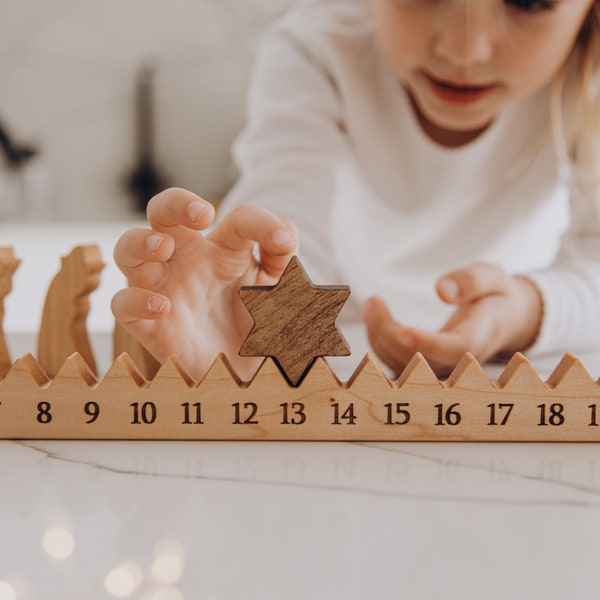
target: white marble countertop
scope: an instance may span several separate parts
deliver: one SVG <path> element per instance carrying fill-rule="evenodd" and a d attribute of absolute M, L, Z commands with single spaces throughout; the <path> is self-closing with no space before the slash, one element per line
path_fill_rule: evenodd
<path fill-rule="evenodd" d="M 600 550 L 600 444 L 184 442 L 0 441 L 0 600 L 47 600 L 132 598 L 144 600 L 399 599 L 592 598 L 597 588 L 597 557 Z M 54 241 L 24 240 L 18 228 L 0 227 L 0 238 L 16 240 L 15 251 L 27 264 L 42 242 L 38 268 L 70 250 L 73 237 L 89 232 L 83 227 L 61 225 L 54 228 Z M 30 317 L 8 327 L 12 341 L 30 340 L 39 323 Z M 122 282 L 114 275 L 96 301 L 100 306 Z M 581 357 L 594 378 L 600 377 L 600 356 Z M 543 377 L 558 363 L 559 357 L 551 357 L 535 366 Z M 123 226 L 106 226 L 104 246 L 108 248 Z M 94 317 L 92 331 L 107 333 L 104 316 Z M 34 297 L 29 284 L 14 292 L 18 298 Z"/>
<path fill-rule="evenodd" d="M 132 598 L 163 600 L 312 599 L 489 598 L 592 598 L 597 585 L 597 559 L 600 548 L 600 446 L 588 444 L 464 444 L 403 443 L 80 442 L 0 441 L 0 532 L 0 598 L 64 599 L 69 598 Z"/>

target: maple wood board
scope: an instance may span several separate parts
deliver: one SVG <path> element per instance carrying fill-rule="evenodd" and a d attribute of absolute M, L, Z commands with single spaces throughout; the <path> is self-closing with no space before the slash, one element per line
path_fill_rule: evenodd
<path fill-rule="evenodd" d="M 268 356 L 251 381 L 241 381 L 224 356 L 219 356 L 201 381 L 194 381 L 174 356 L 160 366 L 138 343 L 116 327 L 115 350 L 125 350 L 114 361 L 108 373 L 99 381 L 86 327 L 89 294 L 97 287 L 103 265 L 97 246 L 79 246 L 62 259 L 61 268 L 48 289 L 38 340 L 38 358 L 28 355 L 12 362 L 1 327 L 4 315 L 3 299 L 11 290 L 13 274 L 19 263 L 10 248 L 0 248 L 0 439 L 349 440 L 402 441 L 600 441 L 600 383 L 593 380 L 578 359 L 568 353 L 544 383 L 524 356 L 515 354 L 498 380 L 491 382 L 473 356 L 465 355 L 447 380 L 439 380 L 421 355 L 416 355 L 396 381 L 390 381 L 368 354 L 347 382 L 339 381 L 322 355 L 344 355 L 350 352 L 334 321 L 349 293 L 347 286 L 314 286 L 294 256 L 276 285 L 241 288 L 240 295 L 255 322 L 239 353 L 246 356 Z"/>
<path fill-rule="evenodd" d="M 543 383 L 525 358 L 516 354 L 497 382 L 491 382 L 473 357 L 466 355 L 447 382 L 438 380 L 422 357 L 417 354 L 398 381 L 390 382 L 370 356 L 365 357 L 352 378 L 344 384 L 338 380 L 324 359 L 317 359 L 299 387 L 290 386 L 272 359 L 266 359 L 251 382 L 241 383 L 223 356 L 219 357 L 201 382 L 193 382 L 174 358 L 167 361 L 151 381 L 146 380 L 127 355 L 120 356 L 100 382 L 77 353 L 65 362 L 55 379 L 50 380 L 32 355 L 16 361 L 0 386 L 0 438 L 15 439 L 337 440 L 390 441 L 600 441 L 600 385 L 589 376 L 577 358 L 567 354 L 548 381 Z"/>

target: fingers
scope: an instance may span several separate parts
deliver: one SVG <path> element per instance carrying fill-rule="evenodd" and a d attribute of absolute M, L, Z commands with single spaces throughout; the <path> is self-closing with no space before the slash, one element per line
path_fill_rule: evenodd
<path fill-rule="evenodd" d="M 193 232 L 204 229 L 211 225 L 215 216 L 215 211 L 212 205 L 195 194 L 186 190 L 178 188 L 170 188 L 158 194 L 151 199 L 147 207 L 147 217 L 152 229 L 158 232 L 167 233 L 176 239 L 177 246 L 191 240 L 196 240 L 198 236 Z"/>
<path fill-rule="evenodd" d="M 178 188 L 171 188 L 160 193 L 151 199 L 147 208 L 148 219 L 153 231 L 142 229 L 132 229 L 124 233 L 115 245 L 114 256 L 116 264 L 132 283 L 144 287 L 152 287 L 160 279 L 163 272 L 163 263 L 170 259 L 177 243 L 178 252 L 185 251 L 186 247 L 191 251 L 197 246 L 185 246 L 189 243 L 200 244 L 203 238 L 195 231 L 208 227 L 214 219 L 214 209 L 211 204 L 192 193 Z"/>
<path fill-rule="evenodd" d="M 139 319 L 154 320 L 168 314 L 170 307 L 169 299 L 161 294 L 157 294 L 151 291 L 132 287 L 118 291 L 113 297 L 111 303 L 111 309 L 114 315 L 121 324 L 128 324 Z"/>
<path fill-rule="evenodd" d="M 143 275 L 139 273 L 145 269 L 145 275 L 147 279 L 152 277 L 151 270 L 155 270 L 157 276 L 160 272 L 160 263 L 166 262 L 171 256 L 174 250 L 174 239 L 169 235 L 140 228 L 134 228 L 125 232 L 116 243 L 113 254 L 116 264 L 128 279 L 135 285 L 144 284 L 139 280 Z"/>
<path fill-rule="evenodd" d="M 276 248 L 269 248 L 268 245 L 259 244 L 260 257 L 262 267 L 270 276 L 279 277 L 287 265 L 292 255 L 298 253 L 298 232 L 295 223 L 288 219 L 280 219 L 281 223 L 285 226 L 286 229 L 276 229 L 271 237 Z"/>
<path fill-rule="evenodd" d="M 251 205 L 245 205 L 237 208 L 227 215 L 219 226 L 207 236 L 210 241 L 227 250 L 244 252 L 251 251 L 257 242 L 259 246 L 261 265 L 268 275 L 277 276 L 285 268 L 292 254 L 298 251 L 298 234 L 295 226 L 291 221 L 279 219 L 262 207 Z"/>
<path fill-rule="evenodd" d="M 416 351 L 414 335 L 406 328 L 394 320 L 385 302 L 379 298 L 373 297 L 368 300 L 363 307 L 363 318 L 367 327 L 368 339 L 373 350 L 380 359 L 394 371 L 399 374 L 412 357 Z"/>
<path fill-rule="evenodd" d="M 510 286 L 511 278 L 501 267 L 491 264 L 479 263 L 448 273 L 437 281 L 436 286 L 438 294 L 443 301 L 452 304 L 461 304 L 473 301 L 484 296 L 506 292 Z"/>
<path fill-rule="evenodd" d="M 418 330 L 410 330 L 410 334 L 414 336 L 414 348 L 413 353 L 420 352 L 424 356 L 435 373 L 439 375 L 445 375 L 451 372 L 460 360 L 469 349 L 469 346 L 464 337 L 458 333 L 454 332 L 438 332 L 434 333 Z"/>
<path fill-rule="evenodd" d="M 383 301 L 374 298 L 366 303 L 363 312 L 371 345 L 381 359 L 399 374 L 416 352 L 422 353 L 437 374 L 449 373 L 466 352 L 471 352 L 479 361 L 485 361 L 506 348 L 525 347 L 534 339 L 539 326 L 541 311 L 539 295 L 532 285 L 520 285 L 519 279 L 509 275 L 499 266 L 481 263 L 451 272 L 441 278 L 436 285 L 439 296 L 446 302 L 457 305 L 457 309 L 440 331 L 432 333 L 402 326 L 394 321 Z M 533 307 L 527 313 L 524 307 Z"/>
<path fill-rule="evenodd" d="M 111 309 L 117 321 L 126 329 L 137 337 L 147 336 L 153 327 L 153 322 L 169 313 L 170 307 L 170 301 L 166 297 L 144 289 L 131 287 L 121 290 L 114 295 L 111 302 Z"/>
<path fill-rule="evenodd" d="M 445 374 L 451 371 L 469 348 L 463 336 L 453 331 L 447 331 L 431 333 L 416 329 L 405 327 L 395 321 L 384 302 L 378 298 L 370 298 L 363 308 L 363 317 L 367 327 L 369 341 L 376 355 L 395 372 L 399 375 L 417 351 L 422 353 L 434 371 L 439 374 Z"/>

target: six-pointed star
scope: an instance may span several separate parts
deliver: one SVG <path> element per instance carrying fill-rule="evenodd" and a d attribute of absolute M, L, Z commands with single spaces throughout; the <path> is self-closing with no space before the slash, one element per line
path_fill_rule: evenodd
<path fill-rule="evenodd" d="M 350 293 L 349 286 L 315 286 L 308 277 L 295 255 L 290 261 L 277 284 L 273 286 L 245 286 L 240 289 L 239 295 L 254 319 L 254 325 L 238 353 L 242 356 L 271 356 L 293 386 L 297 386 L 316 358 L 322 356 L 346 356 L 350 354 L 349 347 L 335 324 L 335 319 Z"/>

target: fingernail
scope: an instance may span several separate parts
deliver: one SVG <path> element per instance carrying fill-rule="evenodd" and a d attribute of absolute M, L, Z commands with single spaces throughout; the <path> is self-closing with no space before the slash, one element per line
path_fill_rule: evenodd
<path fill-rule="evenodd" d="M 206 203 L 198 201 L 194 201 L 189 204 L 186 210 L 186 213 L 189 219 L 193 222 L 199 221 L 202 217 L 206 215 L 209 209 Z"/>
<path fill-rule="evenodd" d="M 272 241 L 276 246 L 281 247 L 286 247 L 292 245 L 294 241 L 290 233 L 285 230 L 281 229 L 274 232 L 272 236 Z"/>
<path fill-rule="evenodd" d="M 146 247 L 151 253 L 155 253 L 157 251 L 164 239 L 164 236 L 157 234 L 150 234 L 146 239 Z"/>
<path fill-rule="evenodd" d="M 165 307 L 166 303 L 165 299 L 157 297 L 148 297 L 146 304 L 146 310 L 150 313 L 158 314 L 162 312 Z"/>
<path fill-rule="evenodd" d="M 448 278 L 444 278 L 439 281 L 438 285 L 440 290 L 445 298 L 449 300 L 457 299 L 459 292 L 459 287 L 457 283 L 454 279 Z"/>

